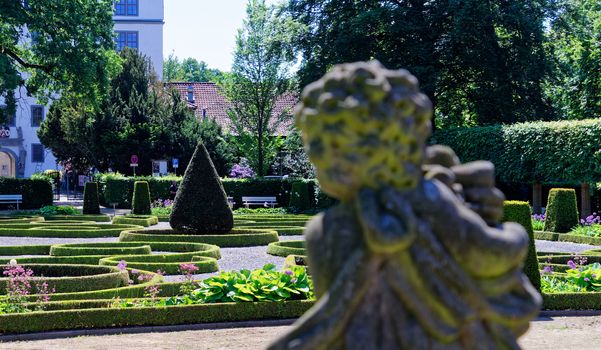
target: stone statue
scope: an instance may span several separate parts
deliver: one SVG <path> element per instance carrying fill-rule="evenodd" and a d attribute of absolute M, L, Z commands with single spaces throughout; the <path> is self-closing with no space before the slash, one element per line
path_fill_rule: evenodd
<path fill-rule="evenodd" d="M 320 185 L 325 192 L 340 200 L 340 204 L 314 218 L 308 225 L 305 233 L 309 267 L 312 272 L 317 300 L 315 306 L 299 319 L 291 331 L 271 345 L 271 349 L 519 349 L 516 338 L 525 332 L 540 308 L 541 298 L 522 273 L 522 265 L 528 249 L 528 236 L 520 225 L 512 223 L 500 224 L 504 196 L 494 185 L 494 168 L 491 163 L 482 161 L 462 165 L 452 150 L 442 146 L 425 146 L 431 131 L 431 104 L 427 97 L 419 92 L 416 78 L 404 70 L 387 70 L 377 61 L 337 65 L 320 80 L 306 87 L 295 113 L 310 159 L 315 166 Z"/>

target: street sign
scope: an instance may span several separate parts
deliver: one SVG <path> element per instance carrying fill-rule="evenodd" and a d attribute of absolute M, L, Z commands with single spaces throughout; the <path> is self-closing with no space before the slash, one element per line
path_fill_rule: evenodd
<path fill-rule="evenodd" d="M 134 154 L 134 155 L 131 156 L 130 161 L 132 165 L 133 167 L 135 163 L 137 167 L 138 161 L 138 156 Z"/>
<path fill-rule="evenodd" d="M 177 158 L 173 158 L 172 161 L 172 165 L 174 169 L 177 169 L 179 165 L 179 160 Z"/>

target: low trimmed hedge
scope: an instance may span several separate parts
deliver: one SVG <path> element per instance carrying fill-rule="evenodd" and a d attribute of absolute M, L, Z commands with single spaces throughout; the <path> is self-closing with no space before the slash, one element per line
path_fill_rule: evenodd
<path fill-rule="evenodd" d="M 86 238 L 109 237 L 115 237 L 125 230 L 139 230 L 144 227 L 136 225 L 114 224 L 97 224 L 91 223 L 84 226 L 75 224 L 48 225 L 44 224 L 0 224 L 0 236 L 27 237 L 50 237 L 73 238 Z"/>
<path fill-rule="evenodd" d="M 94 214 L 96 215 L 88 214 L 84 215 L 57 215 L 44 217 L 46 221 L 63 220 L 73 220 L 82 221 L 103 222 L 110 222 L 111 220 L 110 216 L 103 214 Z"/>
<path fill-rule="evenodd" d="M 120 236 L 120 241 L 127 242 L 190 242 L 211 244 L 221 247 L 238 247 L 266 245 L 279 240 L 277 232 L 273 230 L 243 229 L 238 229 L 234 228 L 229 234 L 203 235 L 192 235 L 180 234 L 176 231 L 172 230 L 157 230 L 123 231 Z"/>
<path fill-rule="evenodd" d="M 186 324 L 239 321 L 252 320 L 298 318 L 314 305 L 314 301 L 304 301 L 270 302 L 248 303 L 224 303 L 193 305 L 186 305 L 162 307 L 124 308 L 106 308 L 36 312 L 16 314 L 0 315 L 0 334 L 39 332 L 58 330 L 115 327 L 138 326 L 152 326 Z"/>
<path fill-rule="evenodd" d="M 51 245 L 26 245 L 22 246 L 0 246 L 0 256 L 9 256 L 30 255 L 49 255 L 51 247 Z"/>
<path fill-rule="evenodd" d="M 550 232 L 540 231 L 534 231 L 534 238 L 536 239 L 554 241 L 570 242 L 575 243 L 594 245 L 601 245 L 601 237 L 592 237 L 580 235 L 576 235 L 563 233 Z"/>
<path fill-rule="evenodd" d="M 49 289 L 54 289 L 56 293 L 65 293 L 89 291 L 95 290 L 116 288 L 128 285 L 129 279 L 127 271 L 122 271 L 114 267 L 91 265 L 68 265 L 46 264 L 24 264 L 23 268 L 30 268 L 34 273 L 32 288 L 36 288 L 35 283 L 44 281 L 48 283 Z M 0 294 L 6 293 L 8 278 L 0 278 Z"/>
<path fill-rule="evenodd" d="M 115 224 L 126 224 L 137 225 L 147 227 L 158 224 L 158 217 L 151 215 L 127 215 L 125 216 L 117 216 L 113 218 L 112 223 Z"/>
<path fill-rule="evenodd" d="M 543 308 L 550 310 L 601 310 L 601 292 L 588 292 L 584 293 L 542 293 L 543 301 Z"/>
<path fill-rule="evenodd" d="M 120 242 L 116 243 L 100 243 L 62 244 L 52 245 L 50 249 L 49 255 L 54 256 L 98 256 L 121 255 L 129 255 L 152 254 L 151 246 L 138 243 L 131 243 Z"/>
<path fill-rule="evenodd" d="M 271 255 L 286 257 L 289 255 L 306 255 L 305 248 L 305 241 L 280 241 L 278 242 L 274 242 L 269 244 L 267 248 L 267 253 Z"/>
<path fill-rule="evenodd" d="M 288 236 L 301 235 L 304 233 L 305 227 L 301 226 L 277 226 L 267 225 L 261 226 L 259 225 L 255 226 L 237 225 L 236 228 L 241 229 L 247 228 L 258 229 L 262 229 L 273 230 L 277 232 L 281 236 Z"/>
<path fill-rule="evenodd" d="M 44 221 L 44 218 L 40 216 L 27 216 L 23 217 L 15 216 L 0 216 L 0 224 L 15 223 L 22 223 L 39 222 Z"/>
<path fill-rule="evenodd" d="M 180 254 L 146 255 L 136 255 L 114 256 L 100 259 L 99 264 L 105 266 L 114 266 L 118 265 L 120 261 L 125 261 L 128 268 L 139 269 L 150 271 L 160 271 L 167 275 L 175 275 L 180 274 L 180 264 L 185 263 L 193 264 L 199 269 L 194 273 L 198 274 L 214 272 L 219 270 L 218 264 L 216 259 L 211 257 L 192 255 L 184 253 Z"/>
<path fill-rule="evenodd" d="M 277 226 L 278 227 L 287 226 L 304 227 L 306 223 L 306 221 L 285 221 L 281 220 L 283 221 L 266 221 L 239 223 L 235 222 L 235 226 L 243 227 L 247 227 L 251 228 L 256 226 L 257 227 Z"/>

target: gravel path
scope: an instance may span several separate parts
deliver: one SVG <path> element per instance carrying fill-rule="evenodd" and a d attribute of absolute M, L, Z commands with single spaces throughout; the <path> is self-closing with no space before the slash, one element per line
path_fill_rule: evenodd
<path fill-rule="evenodd" d="M 574 243 L 566 242 L 548 241 L 542 240 L 536 240 L 535 243 L 537 251 L 544 252 L 556 252 L 579 253 L 587 250 L 596 249 L 601 249 L 601 247 L 592 245 Z"/>

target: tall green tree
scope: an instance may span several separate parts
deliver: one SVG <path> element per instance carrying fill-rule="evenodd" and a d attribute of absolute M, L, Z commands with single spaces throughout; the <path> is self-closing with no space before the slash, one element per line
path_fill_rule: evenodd
<path fill-rule="evenodd" d="M 91 108 L 80 100 L 66 94 L 51 107 L 47 117 L 38 131 L 38 135 L 45 146 L 50 148 L 59 161 L 86 163 L 102 171 L 112 168 L 123 173 L 129 173 L 130 155 L 135 154 L 140 158 L 137 174 L 151 174 L 151 160 L 179 158 L 183 168 L 192 155 L 201 134 L 201 126 L 197 118 L 176 90 L 165 90 L 162 83 L 157 81 L 148 58 L 134 50 L 126 49 L 122 52 L 123 70 L 111 80 L 109 94 L 103 101 L 99 109 Z"/>
<path fill-rule="evenodd" d="M 73 96 L 84 99 L 89 103 L 97 105 L 108 86 L 110 74 L 118 70 L 119 60 L 114 48 L 112 12 L 114 2 L 110 0 L 87 0 L 73 1 L 51 0 L 37 0 L 21 1 L 14 0 L 0 2 L 0 95 L 8 106 L 6 111 L 0 110 L 0 118 L 4 118 L 7 113 L 13 113 L 19 95 L 15 95 L 15 89 L 25 88 L 27 94 L 37 96 L 43 101 L 54 93 L 69 93 Z"/>
<path fill-rule="evenodd" d="M 166 82 L 172 82 L 177 81 L 182 82 L 218 82 L 223 75 L 221 71 L 217 69 L 209 68 L 206 62 L 198 60 L 194 58 L 186 58 L 181 61 L 172 53 L 164 62 L 163 69 L 163 77 Z"/>
<path fill-rule="evenodd" d="M 298 74 L 303 86 L 322 76 L 333 64 L 363 60 L 377 59 L 390 68 L 408 68 L 420 81 L 422 89 L 435 104 L 436 125 L 440 127 L 459 125 L 506 123 L 525 120 L 550 118 L 550 111 L 542 93 L 542 82 L 550 69 L 543 51 L 544 24 L 547 14 L 547 0 L 524 1 L 476 0 L 453 1 L 383 0 L 374 1 L 370 0 L 339 1 L 331 0 L 289 0 L 286 13 L 294 20 L 309 29 L 294 42 L 304 58 Z"/>
<path fill-rule="evenodd" d="M 299 29 L 295 23 L 278 16 L 275 7 L 267 5 L 264 0 L 250 0 L 247 5 L 247 15 L 242 27 L 238 32 L 236 39 L 236 46 L 231 74 L 225 77 L 221 86 L 226 99 L 232 104 L 228 113 L 237 136 L 235 140 L 239 148 L 258 176 L 264 176 L 276 154 L 282 140 L 274 135 L 280 124 L 290 115 L 290 111 L 284 111 L 279 115 L 274 115 L 274 110 L 277 99 L 291 89 L 291 79 L 290 68 L 294 55 L 291 44 L 291 39 Z"/>
<path fill-rule="evenodd" d="M 547 92 L 552 100 L 560 115 L 570 119 L 576 119 L 593 118 L 601 116 L 601 2 L 593 0 L 563 0 L 558 5 L 557 15 L 552 19 L 549 34 L 549 51 L 554 59 L 555 67 L 554 74 L 550 75 L 547 85 Z"/>

